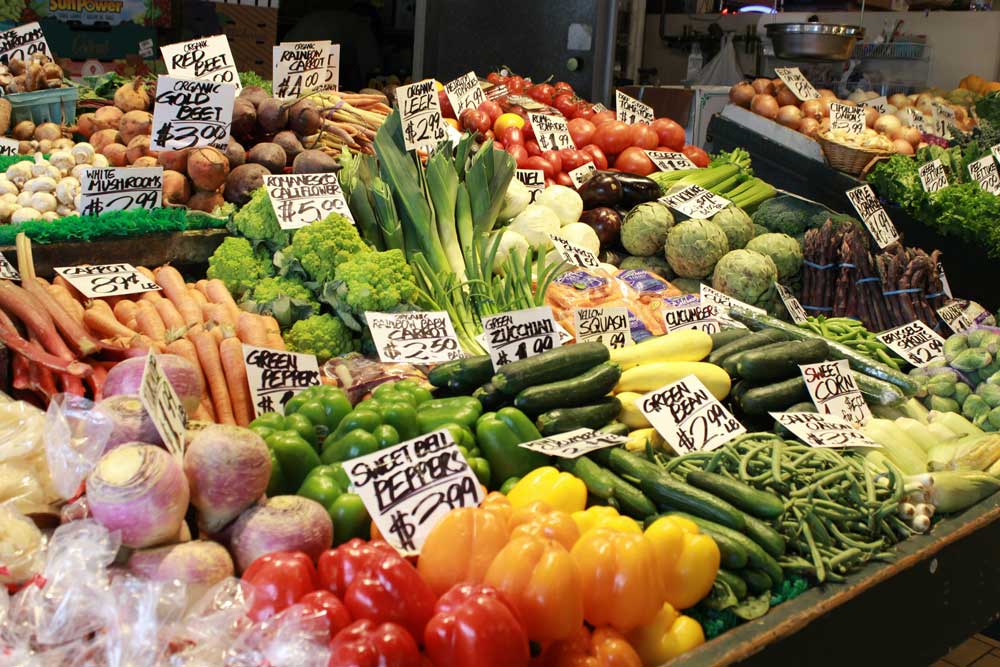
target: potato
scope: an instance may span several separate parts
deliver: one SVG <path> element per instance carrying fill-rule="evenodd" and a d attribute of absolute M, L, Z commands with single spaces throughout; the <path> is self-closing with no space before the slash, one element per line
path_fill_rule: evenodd
<path fill-rule="evenodd" d="M 62 133 L 60 125 L 52 122 L 45 122 L 35 128 L 33 135 L 34 138 L 40 141 L 47 140 L 54 142 L 62 137 Z"/>
<path fill-rule="evenodd" d="M 153 166 L 157 164 L 156 160 L 158 153 L 150 149 L 151 141 L 150 137 L 146 135 L 140 135 L 133 138 L 127 145 L 127 158 L 130 164 L 134 164 L 139 158 L 145 157 L 149 157 L 153 158 Z"/>
<path fill-rule="evenodd" d="M 247 154 L 245 149 L 241 144 L 231 137 L 230 136 L 225 153 L 231 169 L 242 165 L 246 162 Z"/>
<path fill-rule="evenodd" d="M 221 193 L 198 190 L 194 192 L 188 200 L 187 205 L 189 208 L 210 213 L 216 208 L 224 204 L 224 200 Z"/>
<path fill-rule="evenodd" d="M 119 126 L 119 132 L 124 142 L 127 144 L 134 138 L 141 135 L 151 135 L 152 115 L 148 111 L 135 110 L 125 113 L 122 117 Z"/>
<path fill-rule="evenodd" d="M 94 113 L 84 113 L 77 118 L 77 132 L 86 139 L 89 139 L 97 130 Z"/>
<path fill-rule="evenodd" d="M 207 147 L 193 149 L 188 158 L 187 172 L 196 189 L 211 192 L 217 192 L 224 184 L 229 171 L 229 163 L 224 154 L 214 148 Z"/>
<path fill-rule="evenodd" d="M 274 174 L 278 174 L 282 173 L 287 162 L 287 158 L 282 148 L 278 144 L 267 142 L 263 142 L 252 147 L 247 156 L 247 162 L 262 165 Z"/>
<path fill-rule="evenodd" d="M 13 137 L 19 140 L 30 140 L 34 139 L 35 125 L 31 120 L 24 120 L 16 124 L 12 132 Z"/>
<path fill-rule="evenodd" d="M 250 201 L 253 192 L 264 184 L 264 176 L 269 174 L 268 169 L 260 164 L 248 163 L 238 166 L 232 170 L 226 180 L 224 195 L 226 201 L 242 206 Z"/>
<path fill-rule="evenodd" d="M 127 147 L 118 143 L 109 143 L 103 147 L 100 153 L 106 157 L 111 166 L 121 167 L 127 165 Z"/>
<path fill-rule="evenodd" d="M 97 130 L 113 128 L 117 130 L 120 124 L 124 112 L 120 109 L 114 106 L 107 106 L 97 109 L 94 113 L 94 120 Z"/>
<path fill-rule="evenodd" d="M 256 108 L 263 100 L 272 98 L 269 94 L 261 88 L 257 86 L 247 86 L 242 89 L 237 99 L 245 99 L 251 103 Z"/>
<path fill-rule="evenodd" d="M 328 173 L 337 171 L 340 167 L 333 158 L 320 150 L 310 149 L 302 152 L 294 159 L 292 172 L 296 174 L 315 173 Z"/>
<path fill-rule="evenodd" d="M 169 169 L 165 169 L 163 175 L 163 202 L 176 205 L 185 205 L 191 197 L 192 190 L 190 182 L 183 173 Z"/>
<path fill-rule="evenodd" d="M 151 156 L 142 156 L 137 159 L 131 163 L 131 166 L 136 167 L 154 167 L 158 166 L 157 159 Z"/>
<path fill-rule="evenodd" d="M 249 139 L 253 136 L 257 129 L 257 113 L 255 107 L 249 100 L 238 97 L 234 103 L 231 128 L 231 134 L 239 140 L 244 141 Z"/>
<path fill-rule="evenodd" d="M 300 136 L 308 136 L 314 134 L 319 131 L 322 121 L 320 114 L 315 104 L 306 98 L 297 102 L 289 109 L 288 114 L 289 120 L 288 127 Z"/>
<path fill-rule="evenodd" d="M 269 98 L 262 101 L 259 105 L 257 111 L 257 122 L 266 134 L 273 134 L 281 131 L 286 128 L 288 121 L 288 111 L 280 100 Z"/>
<path fill-rule="evenodd" d="M 295 133 L 289 130 L 285 130 L 275 135 L 273 142 L 283 148 L 287 158 L 286 165 L 290 164 L 298 154 L 306 150 Z"/>
<path fill-rule="evenodd" d="M 175 171 L 184 174 L 187 170 L 187 163 L 190 149 L 183 149 L 181 150 L 176 150 L 160 151 L 157 156 L 157 162 L 167 170 Z"/>
<path fill-rule="evenodd" d="M 100 153 L 103 148 L 109 144 L 116 143 L 122 144 L 123 142 L 119 134 L 117 129 L 109 128 L 99 130 L 90 137 L 90 143 L 93 145 L 96 152 Z"/>

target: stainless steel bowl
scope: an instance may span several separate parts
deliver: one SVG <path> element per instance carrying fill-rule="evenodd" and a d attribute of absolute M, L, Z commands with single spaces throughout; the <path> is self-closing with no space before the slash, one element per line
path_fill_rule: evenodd
<path fill-rule="evenodd" d="M 831 60 L 846 60 L 851 56 L 856 42 L 864 36 L 864 28 L 859 26 L 813 23 L 775 23 L 766 25 L 767 36 L 771 39 L 776 57 L 786 59 Z"/>

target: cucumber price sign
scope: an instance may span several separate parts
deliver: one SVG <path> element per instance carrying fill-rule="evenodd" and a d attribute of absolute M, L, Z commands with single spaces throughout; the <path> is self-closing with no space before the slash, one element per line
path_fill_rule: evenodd
<path fill-rule="evenodd" d="M 709 391 L 695 375 L 691 375 L 641 396 L 637 401 L 640 410 L 665 440 L 680 453 L 713 450 L 747 431 L 742 425 Z"/>

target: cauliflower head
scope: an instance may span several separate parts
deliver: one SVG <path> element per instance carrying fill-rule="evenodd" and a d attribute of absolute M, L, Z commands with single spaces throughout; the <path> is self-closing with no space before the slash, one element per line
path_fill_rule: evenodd
<path fill-rule="evenodd" d="M 322 220 L 297 230 L 290 244 L 283 253 L 298 261 L 310 279 L 321 284 L 333 279 L 337 266 L 353 257 L 372 252 L 361 238 L 354 224 L 344 216 L 337 214 L 331 214 Z"/>
<path fill-rule="evenodd" d="M 258 303 L 264 303 L 271 302 L 282 297 L 304 301 L 314 308 L 318 312 L 321 306 L 312 291 L 299 280 L 292 277 L 277 276 L 265 278 L 253 286 L 252 290 L 249 295 L 250 299 Z"/>
<path fill-rule="evenodd" d="M 269 255 L 266 250 L 261 249 L 256 252 L 248 239 L 231 236 L 225 239 L 208 260 L 207 278 L 212 279 L 221 279 L 236 299 L 240 297 L 262 280 L 272 275 L 274 268 Z"/>
<path fill-rule="evenodd" d="M 251 240 L 267 242 L 273 249 L 282 247 L 288 240 L 288 232 L 281 229 L 265 187 L 262 186 L 254 191 L 249 202 L 235 213 L 232 221 L 232 225 L 236 233 Z"/>
<path fill-rule="evenodd" d="M 322 314 L 298 320 L 283 336 L 286 344 L 290 350 L 301 353 L 314 354 L 321 364 L 332 357 L 348 353 L 356 350 L 357 346 L 353 338 L 352 333 L 342 321 L 334 315 Z"/>
<path fill-rule="evenodd" d="M 417 297 L 417 287 L 411 270 L 402 251 L 395 249 L 382 252 L 372 252 L 356 255 L 337 266 L 335 274 L 335 281 L 327 286 L 322 298 L 334 307 L 348 326 L 357 330 L 363 329 L 364 311 L 388 312 L 397 310 L 400 305 L 411 303 Z"/>

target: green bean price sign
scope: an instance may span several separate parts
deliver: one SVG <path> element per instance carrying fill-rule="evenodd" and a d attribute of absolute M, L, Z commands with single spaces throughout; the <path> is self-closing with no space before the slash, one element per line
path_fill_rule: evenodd
<path fill-rule="evenodd" d="M 187 416 L 183 405 L 161 368 L 156 354 L 148 354 L 140 385 L 139 396 L 142 404 L 167 448 L 178 459 L 183 458 Z"/>
<path fill-rule="evenodd" d="M 235 98 L 238 89 L 231 84 L 193 79 L 184 79 L 159 75 L 154 108 L 151 141 L 151 149 L 156 151 L 175 150 L 207 146 L 224 151 L 228 145 Z"/>
<path fill-rule="evenodd" d="M 562 458 L 573 459 L 597 450 L 609 447 L 624 445 L 627 440 L 624 436 L 598 432 L 587 428 L 581 428 L 575 430 L 519 444 L 520 447 L 544 454 Z"/>
<path fill-rule="evenodd" d="M 375 346 L 381 361 L 387 363 L 393 362 L 419 364 L 440 363 L 464 357 L 449 314 L 443 310 L 430 312 L 411 312 L 393 313 L 365 312 L 365 319 L 371 332 Z"/>
<path fill-rule="evenodd" d="M 549 305 L 487 316 L 482 319 L 486 344 L 495 369 L 512 362 L 537 355 L 560 346 L 562 343 L 552 311 Z"/>
<path fill-rule="evenodd" d="M 296 394 L 321 382 L 318 362 L 316 356 L 243 344 L 243 354 L 249 387 L 256 417 L 269 411 L 284 414 L 284 406 Z"/>
<path fill-rule="evenodd" d="M 596 341 L 602 343 L 610 349 L 619 349 L 633 344 L 630 329 L 628 309 L 623 306 L 609 306 L 603 307 L 574 309 L 574 324 L 577 342 Z"/>
<path fill-rule="evenodd" d="M 161 51 L 168 74 L 173 77 L 201 79 L 235 86 L 237 93 L 242 87 L 226 34 L 221 34 L 178 43 L 162 46 Z"/>
<path fill-rule="evenodd" d="M 860 391 L 855 378 L 851 372 L 848 361 L 843 359 L 834 361 L 826 361 L 813 364 L 799 365 L 800 370 L 811 398 L 819 413 L 838 416 L 852 423 L 864 424 L 872 417 L 871 413 Z"/>
<path fill-rule="evenodd" d="M 779 423 L 784 426 L 803 442 L 813 447 L 830 448 L 861 447 L 877 448 L 882 447 L 866 436 L 852 424 L 835 415 L 804 412 L 771 412 L 770 415 Z"/>
<path fill-rule="evenodd" d="M 691 375 L 641 396 L 637 401 L 639 408 L 659 434 L 679 453 L 713 450 L 747 431 L 742 424 L 716 399 L 695 375 Z"/>

